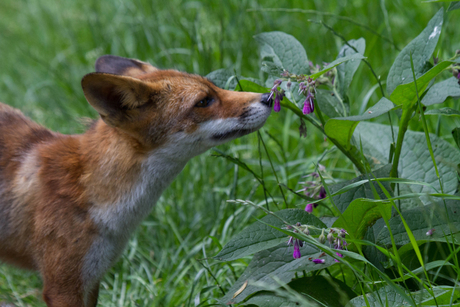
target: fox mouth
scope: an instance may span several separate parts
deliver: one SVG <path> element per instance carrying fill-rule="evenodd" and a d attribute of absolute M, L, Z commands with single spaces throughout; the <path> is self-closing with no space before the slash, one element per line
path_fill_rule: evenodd
<path fill-rule="evenodd" d="M 232 138 L 237 138 L 248 134 L 253 132 L 257 130 L 257 128 L 255 129 L 242 129 L 234 130 L 223 133 L 218 134 L 214 134 L 212 137 L 212 139 L 216 141 L 220 141 Z"/>

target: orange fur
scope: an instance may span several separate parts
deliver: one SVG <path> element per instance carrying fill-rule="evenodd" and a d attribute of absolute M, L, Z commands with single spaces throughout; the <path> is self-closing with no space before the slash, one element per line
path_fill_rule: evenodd
<path fill-rule="evenodd" d="M 151 208 L 161 192 L 191 157 L 216 145 L 260 128 L 270 112 L 271 101 L 259 94 L 231 92 L 220 89 L 204 78 L 170 70 L 158 70 L 144 62 L 105 55 L 96 64 L 97 72 L 84 76 L 82 86 L 88 101 L 102 116 L 83 135 L 64 135 L 47 130 L 25 117 L 20 111 L 0 103 L 0 260 L 28 269 L 37 270 L 41 273 L 44 284 L 43 297 L 48 306 L 91 307 L 96 306 L 100 278 L 120 254 L 132 229 Z M 196 107 L 201 100 L 212 101 L 205 107 Z"/>

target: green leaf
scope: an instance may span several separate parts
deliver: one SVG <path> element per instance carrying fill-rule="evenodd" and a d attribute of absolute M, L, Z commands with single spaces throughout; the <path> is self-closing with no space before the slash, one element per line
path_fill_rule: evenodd
<path fill-rule="evenodd" d="M 435 84 L 431 87 L 429 89 L 425 95 L 422 100 L 422 104 L 426 106 L 442 103 L 449 97 L 451 97 L 455 99 L 460 97 L 460 85 L 458 84 L 458 80 L 454 77 L 448 79 L 441 82 Z"/>
<path fill-rule="evenodd" d="M 322 75 L 329 71 L 335 67 L 345 62 L 350 61 L 352 62 L 359 61 L 366 58 L 361 54 L 357 53 L 354 54 L 339 58 L 330 63 L 320 71 L 309 76 L 311 77 L 309 78 L 316 79 Z"/>
<path fill-rule="evenodd" d="M 441 32 L 441 28 L 443 21 L 443 9 L 442 7 L 430 21 L 425 29 L 401 51 L 390 69 L 387 80 L 387 91 L 391 94 L 396 88 L 400 84 L 413 82 L 411 66 L 409 58 L 411 53 L 412 54 L 416 77 L 417 78 L 422 74 L 426 63 L 428 62 L 432 55 L 437 44 Z"/>
<path fill-rule="evenodd" d="M 460 149 L 460 128 L 456 128 L 452 130 L 452 134 L 455 142 Z"/>
<path fill-rule="evenodd" d="M 390 286 L 385 286 L 385 287 L 378 290 L 378 291 L 366 294 L 369 306 L 362 295 L 350 300 L 346 307 L 365 307 L 367 306 L 372 307 L 395 306 L 411 306 L 398 292 L 396 292 L 394 288 Z M 404 288 L 400 288 L 401 291 L 408 293 Z"/>
<path fill-rule="evenodd" d="M 446 205 L 442 202 L 431 205 L 416 208 L 404 211 L 401 213 L 406 221 L 414 236 L 416 241 L 439 241 L 444 242 L 451 239 L 450 234 L 454 234 L 457 239 L 460 232 L 460 202 L 453 200 L 447 200 Z M 401 220 L 400 216 L 394 216 L 389 222 L 395 242 L 399 247 L 410 243 L 409 237 Z M 387 228 L 382 228 L 381 232 L 377 235 L 376 243 L 380 245 L 387 246 L 391 244 L 391 239 Z M 427 231 L 431 229 L 435 229 L 431 236 L 427 235 Z"/>
<path fill-rule="evenodd" d="M 329 119 L 326 123 L 325 128 L 325 132 L 328 137 L 335 140 L 347 150 L 350 151 L 354 148 L 356 152 L 357 151 L 356 147 L 351 144 L 351 139 L 354 131 L 359 122 L 355 121 L 342 120 L 338 119 Z"/>
<path fill-rule="evenodd" d="M 442 108 L 440 109 L 435 109 L 425 112 L 425 115 L 435 115 L 452 116 L 460 116 L 460 111 L 450 108 Z"/>
<path fill-rule="evenodd" d="M 300 249 L 302 256 L 299 260 L 292 257 L 293 250 L 293 246 L 287 246 L 284 243 L 276 247 L 258 252 L 254 257 L 244 272 L 221 300 L 221 304 L 231 304 L 241 302 L 250 295 L 260 290 L 253 282 L 262 282 L 269 286 L 274 285 L 278 287 L 278 282 L 287 283 L 293 279 L 297 270 L 305 270 L 306 272 L 319 270 L 335 264 L 332 257 L 324 257 L 326 262 L 323 264 L 315 264 L 308 258 L 318 258 L 323 252 L 309 245 L 305 245 Z M 234 294 L 240 289 L 247 280 L 249 285 L 237 296 L 233 299 Z M 273 280 L 273 276 L 277 277 L 278 281 Z"/>
<path fill-rule="evenodd" d="M 316 93 L 316 101 L 318 106 L 322 112 L 330 118 L 340 117 L 344 116 L 344 111 L 342 106 L 337 98 L 332 91 L 322 89 L 318 89 Z"/>
<path fill-rule="evenodd" d="M 411 83 L 402 84 L 396 87 L 396 89 L 391 93 L 390 100 L 397 105 L 402 105 L 404 109 L 412 106 L 417 100 L 417 96 L 415 84 L 414 84 L 413 79 Z M 453 61 L 444 61 L 439 63 L 427 72 L 421 76 L 417 78 L 417 88 L 419 92 L 419 97 L 423 93 L 429 84 L 431 80 L 443 71 L 453 63 Z"/>
<path fill-rule="evenodd" d="M 418 182 L 424 182 L 430 185 L 414 185 L 400 184 L 400 195 L 414 193 L 434 193 L 433 187 L 437 191 L 441 191 L 439 183 L 429 150 L 427 149 L 425 134 L 421 132 L 406 131 L 400 159 L 399 170 L 400 178 L 409 179 Z M 358 139 L 361 138 L 363 146 L 364 154 L 373 167 L 377 168 L 388 163 L 389 152 L 392 141 L 390 126 L 372 123 L 362 122 L 357 126 L 354 137 Z M 444 193 L 449 194 L 455 193 L 458 185 L 456 167 L 460 162 L 460 152 L 447 142 L 431 133 L 430 138 L 440 177 L 443 184 Z M 407 209 L 432 203 L 431 199 L 425 195 L 421 197 L 401 200 L 401 208 Z M 399 129 L 395 127 L 394 132 L 396 136 Z"/>
<path fill-rule="evenodd" d="M 210 80 L 219 87 L 223 89 L 229 89 L 233 90 L 236 86 L 237 84 L 237 80 L 233 72 L 227 69 L 220 69 L 215 71 L 214 71 L 205 76 L 207 77 L 206 78 Z"/>
<path fill-rule="evenodd" d="M 258 43 L 268 46 L 269 48 L 265 47 L 263 57 L 273 57 L 275 65 L 281 65 L 280 68 L 286 70 L 290 73 L 299 74 L 309 74 L 309 64 L 306 52 L 302 45 L 291 35 L 277 31 L 272 32 L 267 32 L 259 34 L 254 37 Z"/>
<path fill-rule="evenodd" d="M 354 75 L 360 64 L 360 61 L 348 61 L 337 66 L 337 73 L 338 89 L 341 97 L 345 97 L 347 91 L 350 85 Z M 358 50 L 359 54 L 364 55 L 366 44 L 364 37 L 357 40 L 351 40 L 347 43 L 352 46 Z M 356 54 L 356 51 L 351 48 L 345 44 L 342 48 L 339 53 L 338 58 L 347 56 L 348 55 Z"/>
<path fill-rule="evenodd" d="M 342 307 L 352 298 L 357 295 L 343 282 L 337 279 L 326 276 L 316 275 L 318 276 L 306 277 L 296 279 L 288 284 L 289 287 L 300 294 L 306 294 L 305 299 L 312 298 L 316 301 L 321 303 L 325 306 L 336 307 Z M 244 305 L 253 304 L 262 307 L 295 307 L 299 306 L 300 302 L 297 302 L 292 294 L 285 292 L 284 296 L 277 295 L 276 293 L 266 291 L 262 291 L 257 293 L 245 302 Z"/>
<path fill-rule="evenodd" d="M 243 91 L 248 92 L 262 93 L 266 93 L 270 91 L 271 90 L 254 82 L 250 80 L 244 79 L 245 80 L 240 80 L 240 84 L 243 90 Z"/>
<path fill-rule="evenodd" d="M 452 11 L 458 9 L 460 9 L 460 1 L 453 1 L 455 2 L 451 2 L 447 10 L 448 11 Z"/>
<path fill-rule="evenodd" d="M 333 227 L 346 229 L 353 239 L 363 239 L 366 232 L 369 227 L 373 226 L 374 223 L 384 215 L 386 216 L 390 216 L 392 206 L 390 202 L 376 202 L 372 199 L 359 198 L 352 201 L 347 208 L 334 224 Z"/>
<path fill-rule="evenodd" d="M 269 226 L 272 225 L 281 228 L 286 226 L 280 219 L 268 214 L 267 216 L 247 227 L 227 243 L 224 247 L 214 258 L 223 261 L 228 261 L 238 259 L 275 246 L 283 242 L 287 242 L 288 239 L 286 235 Z M 285 221 L 292 224 L 298 223 L 310 225 L 320 228 L 326 228 L 326 225 L 313 215 L 299 209 L 287 209 L 276 212 L 275 214 Z M 316 232 L 312 230 L 312 235 Z"/>
<path fill-rule="evenodd" d="M 417 306 L 450 306 L 451 300 L 455 303 L 451 306 L 457 306 L 456 302 L 460 296 L 460 290 L 457 288 L 446 286 L 432 286 L 432 290 L 433 294 L 425 289 L 411 293 L 411 297 L 415 300 Z M 370 305 L 367 305 L 362 295 L 351 300 L 345 307 L 361 307 L 368 306 L 372 307 L 391 306 L 410 306 L 411 304 L 403 299 L 396 291 L 388 286 L 387 286 L 377 291 L 366 295 Z M 407 293 L 407 290 L 403 290 Z"/>
<path fill-rule="evenodd" d="M 348 150 L 352 149 L 351 139 L 354 131 L 359 122 L 359 121 L 366 120 L 377 117 L 391 110 L 394 106 L 392 102 L 387 99 L 383 97 L 375 105 L 370 108 L 362 115 L 337 118 L 329 119 L 326 123 L 325 128 L 325 132 L 327 136 L 334 139 L 338 142 Z"/>
<path fill-rule="evenodd" d="M 371 188 L 370 183 L 366 183 L 356 187 L 355 187 L 346 192 L 342 194 L 337 195 L 333 197 L 333 201 L 340 211 L 344 212 L 350 203 L 355 200 L 359 198 L 373 198 L 373 193 Z M 362 175 L 349 181 L 344 182 L 337 184 L 329 186 L 332 195 L 341 189 L 346 187 L 353 183 L 368 179 L 367 175 Z M 391 170 L 392 165 L 389 164 L 384 166 L 377 170 L 373 171 L 373 175 L 377 178 L 384 178 L 388 177 Z M 386 198 L 384 192 L 382 191 L 377 183 L 371 183 L 374 187 L 382 200 Z M 392 193 L 391 186 L 389 182 L 381 182 L 388 192 Z M 373 178 L 373 176 L 369 174 L 369 178 Z"/>

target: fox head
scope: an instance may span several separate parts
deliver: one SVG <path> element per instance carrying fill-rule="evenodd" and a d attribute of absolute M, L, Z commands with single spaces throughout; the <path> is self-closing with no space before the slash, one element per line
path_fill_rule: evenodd
<path fill-rule="evenodd" d="M 147 150 L 157 148 L 165 144 L 174 143 L 179 151 L 183 151 L 184 156 L 192 156 L 205 151 L 212 147 L 252 132 L 262 127 L 271 112 L 272 100 L 269 94 L 262 94 L 230 91 L 221 89 L 205 78 L 173 70 L 159 70 L 147 63 L 132 59 L 107 55 L 99 58 L 96 63 L 96 72 L 86 75 L 82 80 L 82 86 L 86 99 L 99 114 L 106 124 L 129 135 Z"/>

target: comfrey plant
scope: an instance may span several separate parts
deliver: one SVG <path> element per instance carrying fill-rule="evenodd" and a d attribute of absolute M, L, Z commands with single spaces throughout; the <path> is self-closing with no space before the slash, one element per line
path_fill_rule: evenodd
<path fill-rule="evenodd" d="M 460 127 L 449 127 L 457 122 L 445 119 L 460 116 L 455 99 L 460 98 L 460 51 L 451 56 L 452 50 L 436 50 L 445 14 L 442 8 L 434 16 L 423 31 L 399 53 L 388 72 L 386 82 L 376 75 L 372 66 L 372 55 L 365 57 L 366 42 L 363 38 L 344 41 L 336 59 L 322 66 L 311 63 L 302 44 L 290 35 L 280 32 L 263 33 L 255 36 L 262 49 L 262 69 L 267 79 L 255 81 L 239 77 L 235 89 L 262 93 L 269 91 L 274 98 L 274 112 L 293 112 L 300 120 L 303 133 L 306 121 L 320 133 L 329 146 L 316 163 L 315 171 L 304 177 L 305 172 L 296 165 L 297 186 L 289 186 L 293 182 L 277 175 L 277 170 L 286 167 L 286 162 L 277 164 L 273 159 L 269 160 L 277 184 L 276 189 L 269 190 L 263 177 L 240 160 L 221 154 L 251 173 L 264 190 L 264 199 L 260 199 L 260 206 L 248 201 L 234 201 L 263 210 L 267 215 L 246 228 L 227 243 L 215 258 L 220 261 L 231 261 L 254 254 L 246 270 L 227 291 L 220 303 L 265 306 L 295 306 L 319 303 L 325 306 L 385 306 L 452 305 L 460 300 L 458 281 L 460 274 L 459 250 L 460 222 L 459 170 L 460 160 Z M 357 172 L 357 177 L 348 181 L 327 174 L 319 162 L 327 160 L 335 149 L 340 151 L 352 166 L 347 170 Z M 347 92 L 361 62 L 374 78 L 375 86 L 367 90 L 364 101 L 356 102 L 358 95 Z M 215 81 L 225 80 L 220 86 L 228 86 L 235 77 L 221 70 L 207 76 Z M 459 4 L 452 5 L 449 14 L 455 14 Z M 334 302 L 328 300 L 334 290 L 337 298 Z M 379 123 L 367 122 L 379 116 Z M 454 74 L 449 79 L 445 71 Z"/>

